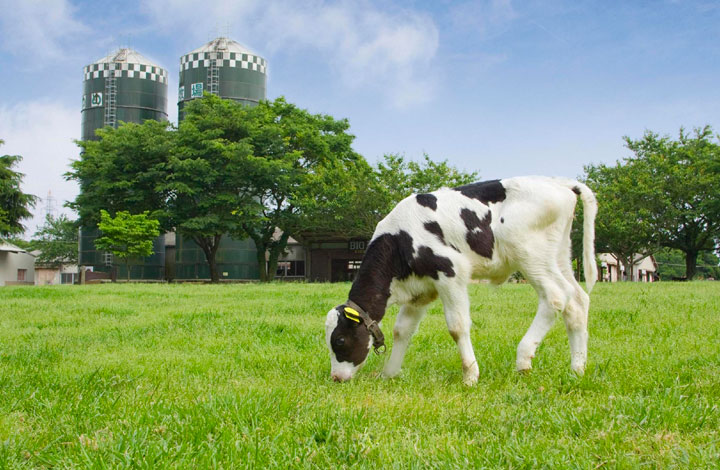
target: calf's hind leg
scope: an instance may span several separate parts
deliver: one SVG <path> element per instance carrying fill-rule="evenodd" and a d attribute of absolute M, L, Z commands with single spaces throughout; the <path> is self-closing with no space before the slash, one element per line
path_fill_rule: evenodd
<path fill-rule="evenodd" d="M 567 303 L 567 296 L 564 290 L 549 276 L 544 276 L 539 279 L 529 279 L 538 294 L 539 302 L 537 312 L 530 327 L 520 342 L 517 349 L 516 366 L 518 371 L 523 371 L 531 369 L 531 361 L 534 356 L 538 346 L 553 325 L 555 320 L 555 312 L 564 310 Z"/>
<path fill-rule="evenodd" d="M 573 287 L 573 294 L 570 298 L 563 312 L 563 316 L 568 336 L 571 354 L 571 369 L 578 374 L 583 374 L 584 372 L 587 359 L 588 323 L 589 297 L 571 275 L 567 282 Z"/>

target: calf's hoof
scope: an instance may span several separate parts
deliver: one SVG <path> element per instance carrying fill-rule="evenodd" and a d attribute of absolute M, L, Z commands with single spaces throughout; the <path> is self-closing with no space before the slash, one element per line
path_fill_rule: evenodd
<path fill-rule="evenodd" d="M 529 357 L 531 358 L 518 358 L 516 362 L 516 367 L 517 371 L 521 373 L 525 373 L 530 371 L 532 367 L 531 360 L 533 358 Z"/>
<path fill-rule="evenodd" d="M 396 377 L 400 374 L 400 369 L 394 370 L 396 369 L 387 369 L 387 368 L 383 370 L 382 374 L 383 378 L 387 379 L 391 379 Z"/>
<path fill-rule="evenodd" d="M 479 376 L 479 370 L 478 366 L 476 362 L 475 362 L 469 366 L 463 366 L 463 381 L 464 385 L 468 386 L 472 386 L 476 384 L 478 380 Z"/>

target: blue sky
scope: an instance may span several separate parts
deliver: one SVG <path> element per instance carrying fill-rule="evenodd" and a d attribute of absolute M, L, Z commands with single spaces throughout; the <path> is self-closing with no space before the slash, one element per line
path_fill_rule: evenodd
<path fill-rule="evenodd" d="M 25 190 L 44 198 L 51 190 L 59 211 L 63 201 L 74 198 L 78 188 L 60 176 L 78 153 L 72 139 L 79 139 L 82 68 L 120 46 L 130 46 L 170 71 L 168 113 L 175 122 L 179 57 L 223 32 L 249 47 L 269 61 L 268 98 L 282 96 L 304 108 L 350 120 L 356 150 L 373 163 L 385 153 L 397 152 L 417 160 L 425 151 L 434 159 L 446 159 L 462 169 L 478 171 L 483 180 L 529 173 L 577 177 L 587 163 L 610 162 L 627 155 L 621 136 L 641 137 L 646 129 L 675 136 L 680 126 L 688 128 L 710 124 L 720 132 L 720 4 L 711 1 L 599 2 L 582 1 L 442 0 L 429 1 L 171 0 L 136 1 L 0 0 L 0 138 L 6 141 L 0 152 L 24 155 Z M 36 219 L 27 224 L 32 230 L 44 213 L 45 202 L 39 202 Z"/>

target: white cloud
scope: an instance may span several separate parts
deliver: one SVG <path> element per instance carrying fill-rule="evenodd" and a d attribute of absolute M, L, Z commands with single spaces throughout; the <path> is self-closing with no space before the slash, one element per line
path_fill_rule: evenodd
<path fill-rule="evenodd" d="M 70 40 L 80 34 L 88 31 L 87 27 L 73 17 L 73 8 L 67 0 L 25 0 L 21 1 L 5 0 L 0 0 L 0 47 L 15 55 L 24 57 L 29 60 L 36 61 L 56 60 L 75 55 Z"/>
<path fill-rule="evenodd" d="M 429 15 L 411 10 L 385 11 L 365 0 L 329 2 L 320 0 L 300 1 L 282 0 L 273 2 L 216 0 L 203 3 L 203 15 L 197 15 L 196 2 L 192 0 L 153 0 L 146 3 L 145 9 L 160 28 L 193 31 L 198 41 L 206 39 L 208 34 L 229 24 L 230 36 L 238 31 L 240 41 L 251 38 L 258 52 L 298 51 L 304 54 L 314 53 L 333 66 L 345 86 L 352 89 L 363 89 L 379 93 L 396 106 L 403 107 L 432 99 L 437 79 L 437 68 L 432 67 L 439 45 L 439 31 Z"/>
<path fill-rule="evenodd" d="M 36 195 L 41 198 L 33 211 L 35 215 L 33 219 L 24 222 L 28 235 L 32 235 L 38 225 L 42 224 L 45 212 L 45 199 L 51 191 L 57 213 L 71 213 L 62 207 L 65 201 L 74 199 L 78 192 L 77 184 L 65 181 L 62 175 L 69 170 L 70 161 L 77 158 L 79 154 L 78 147 L 73 143 L 73 139 L 79 139 L 80 127 L 80 113 L 77 108 L 67 106 L 56 102 L 36 101 L 13 106 L 0 106 L 0 138 L 6 142 L 0 149 L 0 154 L 20 155 L 24 158 L 16 169 L 25 174 L 22 187 L 24 192 Z"/>

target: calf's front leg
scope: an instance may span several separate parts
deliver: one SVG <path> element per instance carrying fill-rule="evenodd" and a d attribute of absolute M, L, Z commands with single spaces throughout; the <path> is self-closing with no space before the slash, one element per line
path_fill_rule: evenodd
<path fill-rule="evenodd" d="M 390 358 L 386 364 L 383 371 L 383 375 L 387 377 L 394 377 L 400 372 L 404 357 L 412 337 L 417 330 L 418 326 L 426 311 L 426 307 L 418 307 L 410 305 L 402 305 L 398 314 L 393 331 L 393 344 Z"/>
<path fill-rule="evenodd" d="M 479 375 L 479 369 L 474 352 L 470 337 L 471 320 L 469 310 L 469 301 L 466 286 L 456 283 L 452 283 L 443 288 L 438 290 L 443 304 L 446 322 L 450 334 L 455 341 L 457 345 L 462 362 L 463 374 L 463 382 L 468 386 L 473 385 L 477 382 Z"/>

